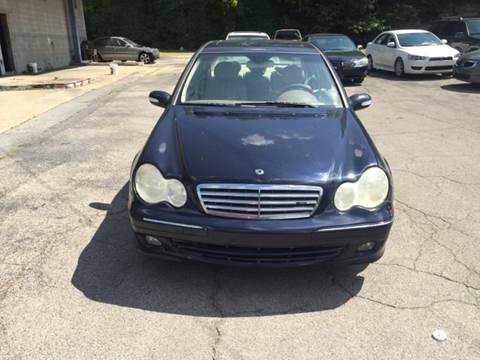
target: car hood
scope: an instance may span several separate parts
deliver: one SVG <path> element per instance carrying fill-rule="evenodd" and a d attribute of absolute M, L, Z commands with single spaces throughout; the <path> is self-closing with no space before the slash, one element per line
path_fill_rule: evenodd
<path fill-rule="evenodd" d="M 353 113 L 347 109 L 320 110 L 316 109 L 290 109 L 266 108 L 250 110 L 246 109 L 181 106 L 176 106 L 173 111 L 179 155 L 183 164 L 184 175 L 189 176 L 192 182 L 224 181 L 239 182 L 299 183 L 312 183 L 327 182 L 333 179 L 340 179 L 359 174 L 368 166 L 378 163 L 378 154 L 371 140 Z M 264 175 L 256 175 L 255 169 L 263 169 Z"/>
<path fill-rule="evenodd" d="M 350 50 L 348 51 L 322 51 L 327 58 L 331 60 L 340 60 L 353 59 L 362 58 L 366 56 L 361 52 L 357 50 Z"/>
<path fill-rule="evenodd" d="M 447 45 L 439 45 L 437 46 L 423 46 L 407 47 L 401 48 L 405 51 L 410 55 L 422 56 L 431 57 L 443 57 L 454 56 L 459 53 L 457 50 Z"/>
<path fill-rule="evenodd" d="M 464 54 L 462 57 L 463 60 L 480 60 L 480 50 L 477 50 L 472 52 Z"/>
<path fill-rule="evenodd" d="M 142 46 L 138 48 L 142 51 L 149 52 L 153 52 L 158 51 L 158 49 L 149 47 Z"/>

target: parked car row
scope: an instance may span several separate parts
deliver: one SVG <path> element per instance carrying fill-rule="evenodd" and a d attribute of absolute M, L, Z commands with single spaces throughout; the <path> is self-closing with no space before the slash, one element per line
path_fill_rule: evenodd
<path fill-rule="evenodd" d="M 354 42 L 346 35 L 325 33 L 311 34 L 303 37 L 298 29 L 280 29 L 275 32 L 274 40 L 301 40 L 312 43 L 324 53 L 344 83 L 362 83 L 368 72 L 375 69 L 393 72 L 396 76 L 400 77 L 406 74 L 441 74 L 445 76 L 453 75 L 458 79 L 469 82 L 480 83 L 480 64 L 479 60 L 480 48 L 480 18 L 449 17 L 436 21 L 431 28 L 432 32 L 425 30 L 394 30 L 382 32 L 373 41 L 369 42 L 364 52 L 361 45 L 356 46 Z M 252 40 L 267 40 L 271 38 L 265 33 L 233 32 L 228 34 L 227 40 L 247 39 Z"/>

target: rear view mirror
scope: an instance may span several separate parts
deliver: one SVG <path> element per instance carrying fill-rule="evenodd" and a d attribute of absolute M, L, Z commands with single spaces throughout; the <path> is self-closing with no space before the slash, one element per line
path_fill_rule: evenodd
<path fill-rule="evenodd" d="M 171 96 L 169 93 L 162 91 L 152 91 L 149 95 L 149 99 L 151 104 L 164 108 L 167 108 L 171 101 Z"/>
<path fill-rule="evenodd" d="M 387 45 L 387 47 L 391 48 L 395 48 L 396 46 L 395 42 L 391 41 L 393 42 L 388 42 Z"/>
<path fill-rule="evenodd" d="M 357 45 L 357 49 L 359 50 L 363 50 L 365 48 L 361 45 Z"/>
<path fill-rule="evenodd" d="M 365 93 L 361 93 L 359 94 L 355 94 L 349 97 L 350 103 L 350 104 L 355 111 L 363 109 L 369 107 L 372 103 L 372 99 L 370 95 Z"/>

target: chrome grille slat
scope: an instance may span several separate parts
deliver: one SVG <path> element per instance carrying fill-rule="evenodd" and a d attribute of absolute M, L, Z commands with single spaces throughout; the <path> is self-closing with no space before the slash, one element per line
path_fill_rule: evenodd
<path fill-rule="evenodd" d="M 323 193 L 323 189 L 318 186 L 288 185 L 253 184 L 201 184 L 197 186 L 197 194 L 203 209 L 207 214 L 232 218 L 251 219 L 291 219 L 308 218 L 316 211 Z"/>
<path fill-rule="evenodd" d="M 232 199 L 212 198 L 204 196 L 204 203 L 209 203 L 213 204 L 216 203 L 235 204 L 258 205 L 258 200 L 244 200 Z M 297 205 L 299 201 L 303 204 L 316 205 L 317 201 L 311 200 L 286 201 L 283 200 L 266 200 L 262 201 L 262 205 Z"/>

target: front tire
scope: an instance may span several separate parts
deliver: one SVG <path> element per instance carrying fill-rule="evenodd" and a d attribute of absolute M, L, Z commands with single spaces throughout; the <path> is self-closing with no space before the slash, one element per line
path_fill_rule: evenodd
<path fill-rule="evenodd" d="M 397 58 L 396 62 L 395 60 L 395 65 L 394 67 L 395 71 L 394 71 L 396 76 L 399 77 L 403 77 L 405 74 L 405 68 L 403 60 L 401 58 Z"/>
<path fill-rule="evenodd" d="M 139 61 L 144 63 L 145 64 L 149 64 L 153 63 L 153 56 L 150 54 L 143 52 L 139 55 Z"/>
<path fill-rule="evenodd" d="M 369 55 L 367 56 L 368 62 L 368 71 L 370 72 L 374 70 L 375 70 L 373 62 L 373 59 L 371 55 Z"/>

